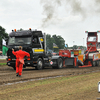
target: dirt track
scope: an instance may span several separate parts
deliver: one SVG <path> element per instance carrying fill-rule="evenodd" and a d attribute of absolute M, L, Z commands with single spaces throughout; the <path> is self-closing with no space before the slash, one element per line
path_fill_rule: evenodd
<path fill-rule="evenodd" d="M 50 77 L 64 75 L 64 76 L 77 75 L 88 73 L 100 71 L 100 67 L 99 66 L 97 67 L 81 68 L 68 68 L 58 69 L 46 68 L 42 70 L 35 70 L 35 69 L 31 67 L 26 67 L 28 68 L 23 69 L 22 77 L 16 77 L 16 73 L 13 69 L 12 67 L 6 66 L 0 66 L 0 85 L 2 85 L 8 83 L 16 82 L 21 81 L 33 79 L 43 78 L 46 77 Z"/>

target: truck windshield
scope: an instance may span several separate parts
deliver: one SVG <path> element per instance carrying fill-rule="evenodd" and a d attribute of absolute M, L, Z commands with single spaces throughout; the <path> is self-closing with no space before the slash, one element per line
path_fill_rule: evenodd
<path fill-rule="evenodd" d="M 9 37 L 8 45 L 20 45 L 31 44 L 31 37 Z"/>
<path fill-rule="evenodd" d="M 88 37 L 88 41 L 96 41 L 96 37 L 94 36 L 92 37 Z"/>

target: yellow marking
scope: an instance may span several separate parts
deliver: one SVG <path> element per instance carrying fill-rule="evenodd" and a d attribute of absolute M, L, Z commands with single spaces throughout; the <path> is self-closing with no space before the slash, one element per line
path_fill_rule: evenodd
<path fill-rule="evenodd" d="M 40 40 L 43 42 L 43 41 L 42 37 Z"/>
<path fill-rule="evenodd" d="M 34 52 L 44 52 L 44 49 L 34 49 Z"/>

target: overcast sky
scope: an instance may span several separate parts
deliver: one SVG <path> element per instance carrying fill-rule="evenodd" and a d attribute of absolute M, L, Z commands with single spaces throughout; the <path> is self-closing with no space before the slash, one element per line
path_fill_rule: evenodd
<path fill-rule="evenodd" d="M 21 28 L 26 30 L 30 28 L 34 29 L 41 30 L 46 33 L 53 35 L 55 34 L 58 35 L 62 36 L 67 44 L 70 46 L 77 45 L 82 45 L 86 46 L 86 35 L 85 31 L 96 31 L 100 30 L 100 0 L 1 0 L 0 3 L 0 25 L 4 28 L 5 28 L 7 33 L 10 33 L 12 29 L 17 29 L 17 30 Z M 99 32 L 98 35 L 100 34 Z M 99 41 L 100 43 L 100 40 L 98 40 Z"/>

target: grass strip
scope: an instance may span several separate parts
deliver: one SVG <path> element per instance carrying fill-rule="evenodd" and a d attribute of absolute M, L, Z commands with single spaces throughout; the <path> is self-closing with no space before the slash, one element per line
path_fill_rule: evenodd
<path fill-rule="evenodd" d="M 0 63 L 0 66 L 8 64 L 6 63 Z"/>

